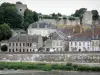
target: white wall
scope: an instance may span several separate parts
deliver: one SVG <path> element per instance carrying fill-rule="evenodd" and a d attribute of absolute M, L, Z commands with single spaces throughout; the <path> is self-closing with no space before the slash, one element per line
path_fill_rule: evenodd
<path fill-rule="evenodd" d="M 45 36 L 49 36 L 51 32 L 52 33 L 56 31 L 55 29 L 43 28 L 29 28 L 28 30 L 28 34 L 31 35 L 38 35 Z"/>
<path fill-rule="evenodd" d="M 52 40 L 52 47 L 54 50 L 55 51 L 64 51 L 65 49 L 65 41 L 61 40 Z"/>
<path fill-rule="evenodd" d="M 83 14 L 83 18 L 82 21 L 85 26 L 85 24 L 92 25 L 93 19 L 92 21 L 92 16 L 93 16 L 91 11 L 88 11 Z"/>
<path fill-rule="evenodd" d="M 83 48 L 84 46 L 86 48 L 86 52 L 87 51 L 91 51 L 91 42 L 90 41 L 71 41 L 69 43 L 69 51 L 72 51 L 72 49 L 70 49 L 76 47 L 77 48 L 76 51 L 80 51 L 78 50 L 81 49 L 81 51 L 85 51 Z M 80 42 L 81 45 L 79 45 Z M 76 46 L 75 43 L 75 42 L 76 42 Z M 72 46 L 71 44 L 72 42 Z"/>

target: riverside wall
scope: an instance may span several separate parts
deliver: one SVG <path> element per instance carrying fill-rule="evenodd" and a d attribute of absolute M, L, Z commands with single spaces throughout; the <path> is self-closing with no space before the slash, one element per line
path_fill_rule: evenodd
<path fill-rule="evenodd" d="M 66 63 L 81 64 L 90 64 L 88 65 L 95 64 L 100 64 L 100 52 L 87 52 L 89 53 L 85 52 L 81 53 L 82 52 L 72 52 L 74 53 L 70 52 L 68 53 L 0 53 L 0 62 L 36 62 L 51 63 Z"/>

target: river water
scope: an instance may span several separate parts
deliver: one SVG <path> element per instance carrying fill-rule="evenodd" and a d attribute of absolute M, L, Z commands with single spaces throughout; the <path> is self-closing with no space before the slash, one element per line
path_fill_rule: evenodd
<path fill-rule="evenodd" d="M 39 71 L 23 71 L 19 70 L 15 71 L 14 70 L 10 71 L 0 71 L 0 75 L 100 75 L 100 72 L 72 72 L 58 71 L 47 72 Z"/>

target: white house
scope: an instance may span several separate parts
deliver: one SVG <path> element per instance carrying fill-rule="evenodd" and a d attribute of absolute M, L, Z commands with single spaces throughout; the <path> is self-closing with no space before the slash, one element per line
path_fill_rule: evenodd
<path fill-rule="evenodd" d="M 30 24 L 27 30 L 28 30 L 28 34 L 31 35 L 36 35 L 47 36 L 47 37 L 52 33 L 56 31 L 56 26 L 50 23 L 43 21 L 40 21 Z"/>
<path fill-rule="evenodd" d="M 85 37 L 82 38 L 74 37 L 70 39 L 69 44 L 69 51 L 73 51 L 71 52 L 76 51 L 92 51 L 91 48 L 91 38 L 83 38 Z"/>
<path fill-rule="evenodd" d="M 98 36 L 93 36 L 91 42 L 92 48 L 91 46 L 92 50 L 93 51 L 100 51 L 100 34 L 99 36 L 97 35 Z"/>

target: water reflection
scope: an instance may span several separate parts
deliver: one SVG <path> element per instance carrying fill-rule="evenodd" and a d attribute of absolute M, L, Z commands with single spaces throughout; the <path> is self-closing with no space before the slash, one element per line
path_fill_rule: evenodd
<path fill-rule="evenodd" d="M 4 71 L 2 71 L 1 73 L 0 71 L 0 75 L 100 75 L 100 73 L 98 72 L 66 72 L 58 71 L 48 72 L 44 72 L 30 71 L 5 71 L 5 74 Z"/>

